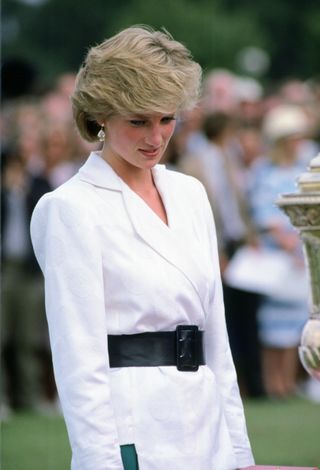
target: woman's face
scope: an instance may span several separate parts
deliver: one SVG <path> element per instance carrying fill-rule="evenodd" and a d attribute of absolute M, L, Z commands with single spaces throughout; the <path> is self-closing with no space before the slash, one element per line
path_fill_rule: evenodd
<path fill-rule="evenodd" d="M 163 154 L 174 131 L 175 125 L 175 113 L 162 114 L 160 113 L 153 113 L 144 115 L 136 114 L 125 116 L 115 116 L 108 119 L 104 122 L 106 136 L 103 151 L 103 156 L 115 169 L 120 167 L 125 168 L 129 171 L 139 169 L 146 170 L 150 169 L 159 162 Z"/>

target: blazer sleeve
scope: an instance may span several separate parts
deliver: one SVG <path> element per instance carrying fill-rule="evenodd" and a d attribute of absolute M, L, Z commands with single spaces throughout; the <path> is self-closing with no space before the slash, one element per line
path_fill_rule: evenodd
<path fill-rule="evenodd" d="M 218 384 L 220 393 L 224 406 L 224 410 L 228 428 L 239 467 L 246 467 L 254 464 L 250 443 L 248 438 L 244 412 L 238 386 L 236 373 L 230 349 L 226 325 L 222 286 L 219 263 L 215 225 L 210 205 L 204 189 L 202 190 L 202 207 L 204 207 L 208 241 L 210 248 L 209 252 L 211 257 L 212 269 L 214 270 L 215 286 L 212 297 L 210 300 L 209 309 L 206 325 L 206 338 L 205 336 L 206 360 L 207 364 L 214 373 Z"/>
<path fill-rule="evenodd" d="M 83 208 L 75 201 L 64 200 L 63 196 L 50 193 L 41 198 L 34 211 L 31 222 L 31 237 L 36 256 L 45 278 L 45 299 L 55 377 L 73 454 L 72 468 L 84 470 L 123 470 L 109 383 L 108 364 L 107 331 L 105 313 L 101 247 L 93 223 L 92 208 Z"/>

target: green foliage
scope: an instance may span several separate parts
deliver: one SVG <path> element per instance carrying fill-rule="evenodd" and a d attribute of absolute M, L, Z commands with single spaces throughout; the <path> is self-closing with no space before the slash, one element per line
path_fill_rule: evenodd
<path fill-rule="evenodd" d="M 237 59 L 239 52 L 248 46 L 263 47 L 271 57 L 271 67 L 266 78 L 270 79 L 291 76 L 306 78 L 319 73 L 320 19 L 318 0 L 279 0 L 271 4 L 269 0 L 172 0 L 94 0 L 87 2 L 73 0 L 43 0 L 39 4 L 32 5 L 22 0 L 5 0 L 3 7 L 3 59 L 14 56 L 20 56 L 34 63 L 44 78 L 49 79 L 64 71 L 77 69 L 89 47 L 129 25 L 143 23 L 158 28 L 164 27 L 177 39 L 184 42 L 205 69 L 224 67 L 237 71 Z"/>
<path fill-rule="evenodd" d="M 221 12 L 217 2 L 196 2 L 188 0 L 148 0 L 129 0 L 115 1 L 95 0 L 90 3 L 71 0 L 48 0 L 44 4 L 34 7 L 23 5 L 16 1 L 10 1 L 8 8 L 4 9 L 4 18 L 15 17 L 19 26 L 19 33 L 15 39 L 6 43 L 5 57 L 14 54 L 18 54 L 36 63 L 44 75 L 50 76 L 63 71 L 78 68 L 88 47 L 113 34 L 124 27 L 134 24 L 147 24 L 157 28 L 165 27 L 176 39 L 184 42 L 204 68 L 221 67 L 235 68 L 237 52 L 250 44 L 263 45 L 264 39 L 250 15 L 228 12 Z"/>
<path fill-rule="evenodd" d="M 312 75 L 314 71 L 311 67 L 313 63 L 317 65 L 316 73 L 319 79 L 320 75 L 320 12 L 319 5 L 315 6 L 305 13 L 305 35 L 303 41 L 301 45 L 300 50 L 303 54 L 305 58 L 306 66 L 311 68 L 307 71 Z"/>
<path fill-rule="evenodd" d="M 122 14 L 116 27 L 118 29 L 137 23 L 149 24 L 155 28 L 165 27 L 177 40 L 182 41 L 192 52 L 197 61 L 206 69 L 217 67 L 226 67 L 234 69 L 236 65 L 236 57 L 239 50 L 252 44 L 263 45 L 263 38 L 251 20 L 250 15 L 244 15 L 220 12 L 215 2 L 193 2 L 185 0 L 149 0 L 146 4 L 145 0 L 136 0 L 132 9 L 132 3 L 122 10 Z"/>
<path fill-rule="evenodd" d="M 22 5 L 17 1 L 10 0 L 3 13 L 5 23 L 7 18 L 15 18 L 18 23 L 19 31 L 14 41 L 7 43 L 4 37 L 5 50 L 5 57 L 11 55 L 23 57 L 32 61 L 38 66 L 44 75 L 49 76 L 68 70 L 77 70 L 89 46 L 103 39 L 106 20 L 106 2 L 102 0 L 94 0 L 91 5 L 86 2 L 76 2 L 72 0 L 47 0 L 44 4 L 37 6 Z M 112 16 L 116 17 L 116 7 Z M 109 1 L 110 4 L 115 2 Z"/>

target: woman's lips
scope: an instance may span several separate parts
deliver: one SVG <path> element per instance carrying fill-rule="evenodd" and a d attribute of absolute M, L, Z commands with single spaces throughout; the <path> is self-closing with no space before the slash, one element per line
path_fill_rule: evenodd
<path fill-rule="evenodd" d="M 159 154 L 160 150 L 160 146 L 159 148 L 149 150 L 147 149 L 139 149 L 140 152 L 145 156 L 151 158 L 155 157 Z"/>

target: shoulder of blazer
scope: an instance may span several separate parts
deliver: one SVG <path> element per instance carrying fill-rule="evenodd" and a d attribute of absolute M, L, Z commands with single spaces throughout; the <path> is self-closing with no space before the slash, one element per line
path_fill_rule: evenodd
<path fill-rule="evenodd" d="M 41 213 L 42 217 L 48 218 L 49 212 L 56 209 L 66 213 L 69 211 L 79 214 L 79 219 L 80 217 L 95 211 L 95 205 L 92 198 L 93 194 L 90 186 L 80 180 L 77 174 L 71 178 L 71 179 L 52 191 L 45 193 L 39 200 L 33 212 L 33 215 Z"/>

